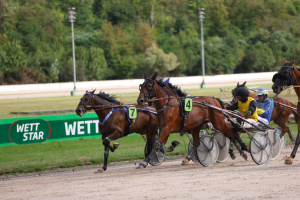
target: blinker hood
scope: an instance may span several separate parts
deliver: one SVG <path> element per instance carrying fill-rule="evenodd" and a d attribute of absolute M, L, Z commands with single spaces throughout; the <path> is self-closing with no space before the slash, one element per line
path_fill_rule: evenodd
<path fill-rule="evenodd" d="M 277 72 L 279 73 L 277 73 L 273 76 L 272 81 L 273 82 L 275 83 L 276 79 L 279 79 L 281 81 L 285 81 L 287 82 L 287 86 L 289 86 L 293 84 L 294 75 L 294 71 L 293 67 L 283 67 Z M 287 70 L 289 71 L 289 75 L 284 75 L 284 71 Z"/>

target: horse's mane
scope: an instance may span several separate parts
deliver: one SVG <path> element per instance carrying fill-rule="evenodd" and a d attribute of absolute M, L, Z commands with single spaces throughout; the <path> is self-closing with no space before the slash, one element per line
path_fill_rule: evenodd
<path fill-rule="evenodd" d="M 183 92 L 182 92 L 180 87 L 175 85 L 173 85 L 170 83 L 167 84 L 169 88 L 174 92 L 181 97 L 185 97 L 187 95 Z M 166 85 L 166 83 L 163 82 L 163 78 L 159 78 L 161 79 L 156 79 L 157 84 L 162 87 L 165 87 Z"/>
<path fill-rule="evenodd" d="M 97 96 L 111 103 L 112 103 L 116 104 L 121 105 L 122 103 L 116 100 L 116 96 L 115 95 L 105 94 L 106 93 L 101 91 L 97 94 L 95 95 Z"/>

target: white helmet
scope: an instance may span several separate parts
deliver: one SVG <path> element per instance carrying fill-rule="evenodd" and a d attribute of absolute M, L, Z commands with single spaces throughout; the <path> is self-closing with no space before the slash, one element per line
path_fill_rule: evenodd
<path fill-rule="evenodd" d="M 264 94 L 268 96 L 268 92 L 266 88 L 262 88 L 258 89 L 258 90 L 256 94 L 257 95 L 264 95 Z"/>

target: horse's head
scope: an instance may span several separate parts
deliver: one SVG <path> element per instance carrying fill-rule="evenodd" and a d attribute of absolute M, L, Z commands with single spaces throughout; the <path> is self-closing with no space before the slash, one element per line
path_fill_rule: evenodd
<path fill-rule="evenodd" d="M 234 102 L 237 101 L 236 97 L 236 93 L 237 89 L 241 87 L 245 87 L 246 81 L 242 84 L 239 84 L 239 82 L 237 83 L 237 87 L 232 90 L 232 100 L 229 102 L 232 103 Z"/>
<path fill-rule="evenodd" d="M 295 60 L 291 61 L 293 62 L 287 62 L 289 61 L 285 60 L 284 64 L 277 73 L 273 76 L 272 81 L 274 83 L 272 87 L 274 93 L 279 94 L 285 89 L 289 86 L 293 85 L 294 79 L 294 64 Z"/>
<path fill-rule="evenodd" d="M 95 90 L 91 92 L 86 91 L 86 92 L 80 100 L 80 101 L 76 109 L 76 114 L 81 117 L 83 116 L 83 114 L 87 112 L 87 111 L 92 109 L 92 107 L 91 107 L 94 96 L 94 94 Z"/>
<path fill-rule="evenodd" d="M 143 84 L 140 84 L 139 88 L 140 92 L 139 96 L 137 100 L 138 105 L 145 105 L 145 102 L 147 102 L 154 97 L 155 97 L 155 82 L 157 75 L 157 73 L 155 73 L 152 77 L 148 78 L 147 77 L 146 73 L 145 72 L 144 78 L 145 80 Z"/>

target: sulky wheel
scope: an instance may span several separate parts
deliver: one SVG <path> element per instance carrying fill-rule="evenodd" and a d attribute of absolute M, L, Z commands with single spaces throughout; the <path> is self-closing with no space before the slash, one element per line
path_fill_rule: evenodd
<path fill-rule="evenodd" d="M 276 160 L 277 159 L 281 152 L 281 141 L 278 129 L 276 128 L 273 130 L 267 130 L 268 136 L 270 138 L 271 142 L 272 146 L 273 144 L 272 151 L 272 157 L 269 159 L 274 160 Z"/>
<path fill-rule="evenodd" d="M 272 156 L 272 152 L 273 146 L 270 139 L 268 138 L 267 131 L 265 132 L 257 132 L 252 138 L 250 142 L 250 153 L 252 158 L 255 163 L 259 165 L 266 164 L 269 162 Z"/>
<path fill-rule="evenodd" d="M 205 135 L 200 138 L 200 144 L 197 149 L 197 153 L 198 159 L 201 164 L 206 167 L 211 166 L 216 162 L 218 157 L 219 151 L 218 145 L 215 139 L 210 135 Z"/>
<path fill-rule="evenodd" d="M 222 134 L 223 133 L 217 132 L 214 135 L 214 137 L 218 145 L 219 150 L 219 154 L 217 160 L 217 162 L 221 163 L 222 162 L 226 162 L 230 155 L 229 154 L 229 149 L 230 143 L 229 139 Z"/>
<path fill-rule="evenodd" d="M 155 152 L 150 159 L 149 163 L 153 166 L 157 166 L 161 164 L 163 161 L 164 163 L 165 157 L 165 153 L 164 144 L 161 144 L 161 148 L 155 151 Z M 145 150 L 144 151 L 146 157 L 148 155 L 147 148 L 147 143 L 145 146 Z"/>

